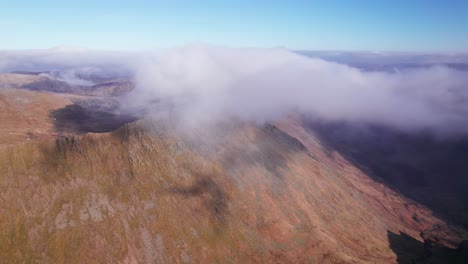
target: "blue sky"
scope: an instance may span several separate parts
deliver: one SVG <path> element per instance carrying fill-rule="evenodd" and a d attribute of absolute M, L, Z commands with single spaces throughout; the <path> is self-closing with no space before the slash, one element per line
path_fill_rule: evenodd
<path fill-rule="evenodd" d="M 468 1 L 395 0 L 315 1 L 241 1 L 62 1 L 8 1 L 0 0 L 0 49 L 17 49 L 48 48 L 60 45 L 90 47 L 88 48 L 130 50 L 163 48 L 201 42 L 236 47 L 275 47 L 282 46 L 292 49 L 341 50 L 445 51 L 468 51 Z"/>

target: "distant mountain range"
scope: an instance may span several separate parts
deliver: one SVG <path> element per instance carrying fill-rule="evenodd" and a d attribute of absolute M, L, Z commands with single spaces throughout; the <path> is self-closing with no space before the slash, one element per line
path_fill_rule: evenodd
<path fill-rule="evenodd" d="M 307 56 L 320 58 L 329 61 L 346 64 L 355 67 L 365 70 L 374 71 L 391 71 L 415 68 L 423 68 L 437 66 L 444 66 L 464 71 L 468 70 L 468 54 L 464 53 L 459 54 L 445 53 L 422 53 L 400 52 L 372 52 L 364 51 L 360 52 L 338 51 L 319 51 L 297 50 L 296 53 Z"/>

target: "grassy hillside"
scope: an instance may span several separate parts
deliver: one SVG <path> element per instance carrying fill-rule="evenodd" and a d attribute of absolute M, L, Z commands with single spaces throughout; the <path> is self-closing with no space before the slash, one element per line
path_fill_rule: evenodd
<path fill-rule="evenodd" d="M 274 126 L 262 126 L 236 123 L 217 138 L 203 136 L 203 129 L 189 136 L 181 135 L 172 129 L 153 122 L 139 121 L 109 133 L 65 137 L 15 146 L 0 151 L 0 256 L 1 262 L 94 263 L 122 262 L 171 263 L 238 263 L 253 262 L 300 263 L 321 262 L 325 263 L 354 262 L 396 261 L 396 257 L 389 244 L 387 236 L 388 230 L 407 233 L 420 241 L 419 232 L 442 222 L 434 217 L 426 210 L 372 181 L 340 157 L 329 156 L 297 127 L 292 124 L 281 124 L 294 138 Z"/>

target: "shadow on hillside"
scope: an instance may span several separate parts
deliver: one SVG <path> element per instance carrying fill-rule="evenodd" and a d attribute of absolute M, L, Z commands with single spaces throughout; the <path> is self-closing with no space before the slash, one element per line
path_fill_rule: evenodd
<path fill-rule="evenodd" d="M 89 108 L 76 103 L 68 105 L 63 108 L 52 111 L 50 114 L 54 121 L 55 130 L 60 133 L 72 133 L 83 134 L 89 132 L 99 133 L 112 131 L 122 126 L 127 123 L 137 120 L 135 116 L 123 114 L 119 114 L 112 111 L 107 111 L 100 109 Z"/>
<path fill-rule="evenodd" d="M 388 241 L 389 240 L 390 247 L 397 256 L 397 262 L 400 264 L 439 263 L 443 264 L 448 263 L 468 263 L 468 250 L 466 241 L 461 244 L 457 249 L 452 249 L 442 245 L 426 240 L 421 242 L 404 233 L 397 234 L 387 230 Z"/>
<path fill-rule="evenodd" d="M 273 125 L 267 124 L 262 129 L 259 134 L 256 135 L 252 144 L 234 146 L 224 153 L 222 160 L 224 167 L 233 172 L 240 167 L 240 168 L 257 165 L 265 168 L 276 180 L 284 180 L 283 171 L 288 169 L 287 158 L 289 154 L 302 151 L 306 152 L 307 148 L 297 139 L 289 135 Z"/>
<path fill-rule="evenodd" d="M 220 186 L 213 180 L 211 176 L 205 176 L 197 174 L 197 179 L 195 183 L 190 186 L 186 187 L 173 187 L 168 190 L 174 194 L 179 194 L 184 196 L 188 198 L 195 197 L 199 197 L 203 199 L 205 207 L 209 212 L 214 221 L 215 227 L 219 232 L 221 226 L 225 226 L 227 211 L 227 198 L 225 194 L 222 190 Z"/>
<path fill-rule="evenodd" d="M 448 139 L 436 139 L 428 133 L 412 134 L 405 133 L 382 127 L 334 123 L 312 122 L 308 121 L 306 126 L 316 134 L 329 151 L 336 151 L 376 180 L 385 183 L 397 191 L 428 207 L 440 216 L 452 223 L 468 226 L 468 175 L 468 138 Z"/>

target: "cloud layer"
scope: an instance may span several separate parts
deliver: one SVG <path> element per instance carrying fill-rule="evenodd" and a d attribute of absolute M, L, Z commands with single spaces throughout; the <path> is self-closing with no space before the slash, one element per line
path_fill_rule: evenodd
<path fill-rule="evenodd" d="M 248 120 L 266 121 L 278 118 L 293 111 L 332 121 L 368 122 L 408 130 L 428 129 L 444 133 L 451 132 L 463 133 L 468 131 L 468 73 L 441 66 L 410 69 L 392 72 L 362 71 L 356 68 L 315 58 L 306 57 L 283 49 L 234 49 L 199 45 L 155 52 L 108 52 L 81 50 L 55 49 L 40 51 L 0 53 L 0 70 L 41 70 L 65 68 L 100 73 L 108 71 L 130 71 L 138 85 L 126 102 L 136 107 L 150 107 L 155 100 L 171 101 L 186 120 L 205 121 L 221 119 L 228 115 Z"/>
<path fill-rule="evenodd" d="M 251 120 L 268 120 L 277 118 L 292 111 L 297 111 L 327 120 L 336 121 L 367 122 L 392 126 L 405 130 L 432 129 L 440 131 L 466 131 L 467 124 L 468 75 L 464 72 L 440 66 L 393 72 L 366 72 L 344 65 L 302 56 L 283 49 L 231 49 L 199 46 L 182 48 L 153 55 L 135 71 L 138 88 L 136 93 L 142 97 L 135 101 L 142 102 L 146 99 L 163 97 L 182 98 L 190 105 L 187 111 L 191 118 L 218 118 L 228 114 Z"/>

